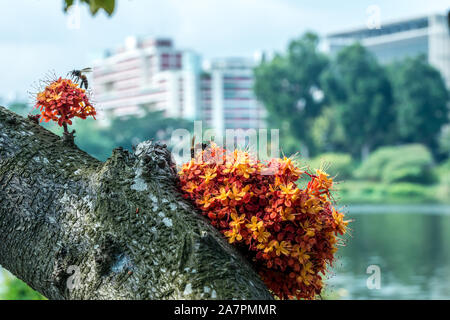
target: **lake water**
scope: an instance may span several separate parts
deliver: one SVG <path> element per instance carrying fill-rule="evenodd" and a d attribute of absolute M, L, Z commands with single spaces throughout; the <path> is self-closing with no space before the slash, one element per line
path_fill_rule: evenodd
<path fill-rule="evenodd" d="M 450 206 L 413 206 L 353 206 L 346 209 L 348 217 L 355 220 L 350 224 L 349 235 L 345 235 L 346 245 L 340 248 L 337 254 L 338 258 L 327 281 L 327 297 L 338 299 L 450 299 Z M 380 285 L 378 290 L 373 279 L 375 275 L 379 266 Z M 367 282 L 369 277 L 369 285 L 372 289 L 368 288 Z M 368 266 L 372 267 L 367 274 Z"/>

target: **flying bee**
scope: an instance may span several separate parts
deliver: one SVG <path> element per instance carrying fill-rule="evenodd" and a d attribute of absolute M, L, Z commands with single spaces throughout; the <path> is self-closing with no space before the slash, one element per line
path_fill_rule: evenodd
<path fill-rule="evenodd" d="M 80 88 L 83 88 L 83 84 L 86 90 L 88 87 L 88 82 L 87 77 L 84 73 L 92 72 L 92 68 L 85 68 L 81 70 L 73 70 L 69 72 L 69 75 L 78 83 L 79 81 L 80 85 Z"/>

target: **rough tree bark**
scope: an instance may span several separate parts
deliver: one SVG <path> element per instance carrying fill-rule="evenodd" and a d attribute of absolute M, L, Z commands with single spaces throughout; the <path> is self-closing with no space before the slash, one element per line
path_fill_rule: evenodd
<path fill-rule="evenodd" d="M 139 145 L 134 153 L 117 148 L 104 164 L 75 147 L 64 144 L 62 139 L 35 123 L 0 107 L 0 264 L 49 299 L 201 299 L 206 298 L 229 299 L 273 299 L 266 287 L 242 256 L 224 240 L 220 234 L 181 197 L 176 185 L 176 173 L 168 150 L 160 143 L 146 142 Z"/>

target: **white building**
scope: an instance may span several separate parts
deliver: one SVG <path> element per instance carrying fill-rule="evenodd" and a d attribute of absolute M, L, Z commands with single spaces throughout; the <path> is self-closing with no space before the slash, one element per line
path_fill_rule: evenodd
<path fill-rule="evenodd" d="M 225 58 L 223 59 L 217 59 L 212 61 L 207 71 L 202 74 L 200 92 L 201 100 L 202 118 L 208 127 L 215 128 L 217 133 L 224 133 L 226 129 L 257 129 L 265 127 L 265 110 L 259 101 L 257 101 L 253 91 L 253 70 L 255 63 L 254 59 L 238 58 Z"/>
<path fill-rule="evenodd" d="M 441 14 L 435 14 L 433 15 L 425 16 L 394 21 L 387 23 L 381 22 L 380 29 L 359 28 L 331 34 L 326 37 L 326 47 L 331 54 L 334 54 L 344 47 L 358 41 L 376 56 L 381 63 L 388 63 L 408 56 L 413 57 L 423 53 L 431 64 L 440 71 L 448 88 L 450 89 L 450 25 L 447 15 Z"/>
<path fill-rule="evenodd" d="M 174 48 L 171 39 L 151 39 L 141 40 L 131 37 L 127 39 L 126 44 L 114 53 L 94 63 L 93 86 L 95 99 L 101 111 L 112 111 L 113 115 L 136 114 L 144 110 L 151 111 L 162 110 L 167 117 L 174 117 L 192 119 L 198 119 L 199 93 L 200 57 L 194 52 L 186 50 L 181 51 Z"/>
<path fill-rule="evenodd" d="M 125 45 L 113 54 L 95 62 L 94 66 L 93 83 L 94 96 L 100 112 L 109 110 L 114 115 L 136 114 L 143 111 L 151 111 L 162 110 L 167 117 L 182 118 L 192 120 L 203 120 L 204 128 L 214 128 L 217 134 L 224 134 L 226 129 L 246 129 L 251 128 L 258 129 L 265 126 L 264 121 L 265 111 L 261 104 L 257 101 L 253 93 L 253 69 L 256 60 L 241 58 L 230 58 L 213 60 L 208 68 L 202 68 L 202 62 L 198 54 L 192 51 L 175 49 L 170 39 L 151 39 L 139 40 L 135 38 L 128 38 Z"/>

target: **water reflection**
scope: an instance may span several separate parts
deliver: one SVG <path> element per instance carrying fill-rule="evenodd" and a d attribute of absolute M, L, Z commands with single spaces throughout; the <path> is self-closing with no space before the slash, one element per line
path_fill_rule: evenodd
<path fill-rule="evenodd" d="M 338 259 L 328 280 L 328 293 L 331 298 L 352 299 L 450 299 L 450 207 L 437 206 L 429 207 L 425 206 L 415 207 L 404 206 L 400 207 L 392 206 L 384 207 L 360 206 L 348 208 L 348 216 L 355 220 L 351 224 L 351 236 L 347 237 L 347 245 L 339 250 Z M 378 265 L 381 270 L 381 288 L 369 290 L 366 284 L 367 278 L 371 275 L 366 272 L 368 265 Z"/>

